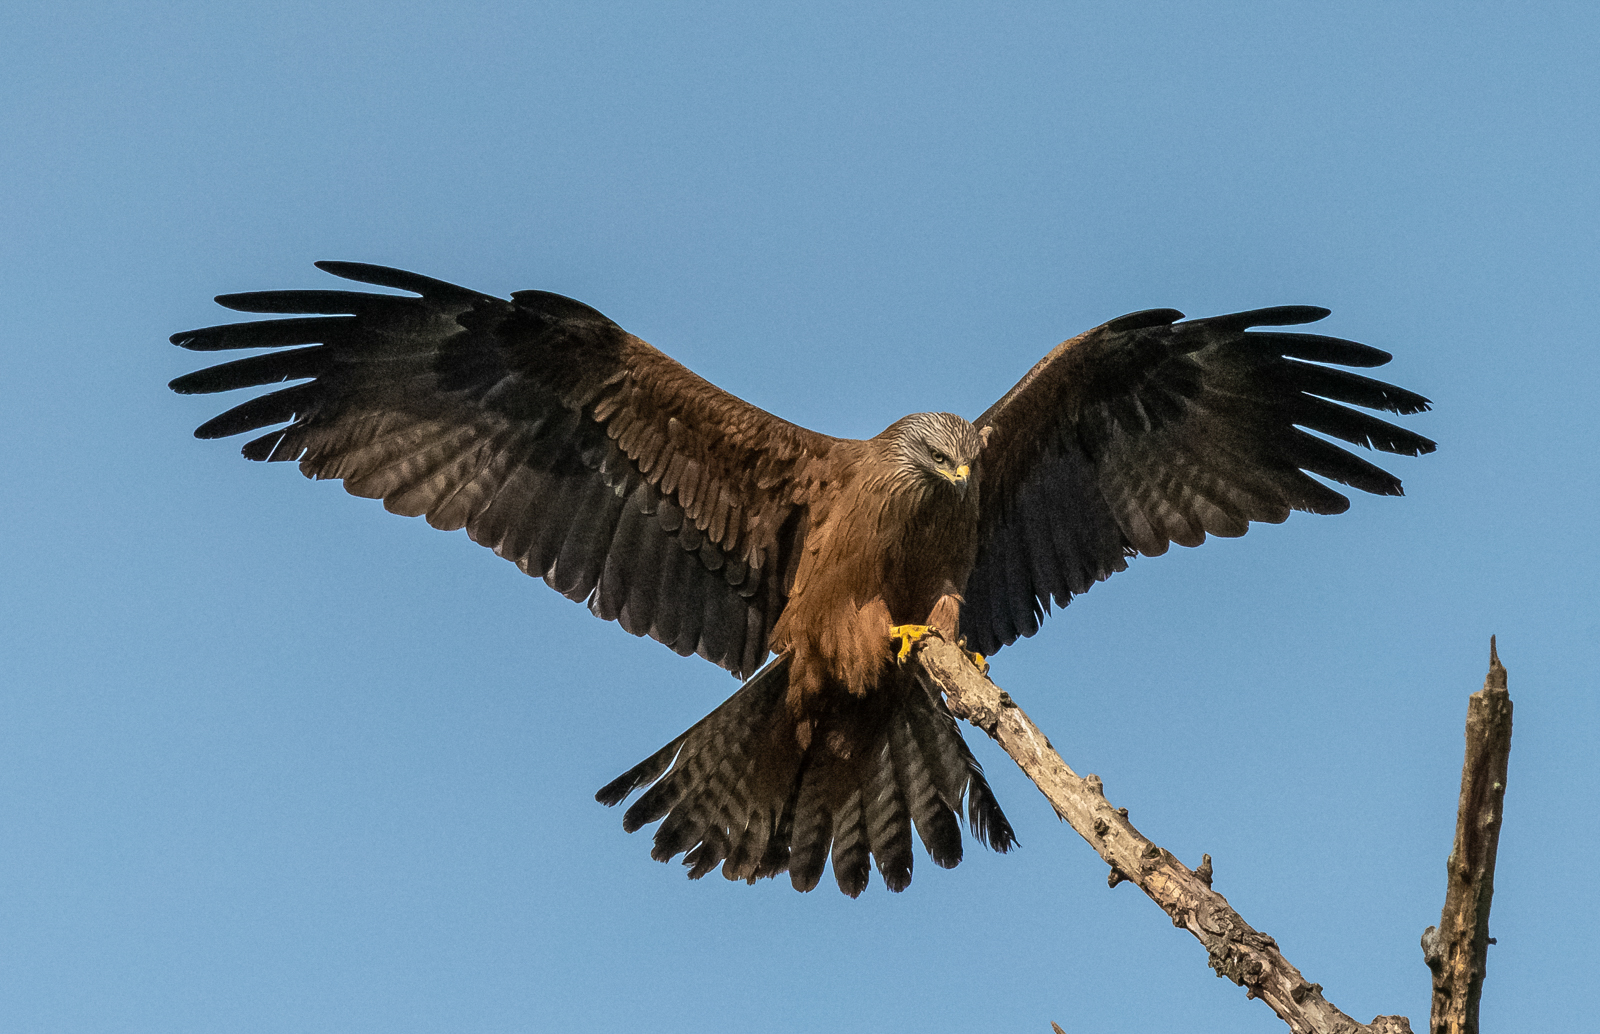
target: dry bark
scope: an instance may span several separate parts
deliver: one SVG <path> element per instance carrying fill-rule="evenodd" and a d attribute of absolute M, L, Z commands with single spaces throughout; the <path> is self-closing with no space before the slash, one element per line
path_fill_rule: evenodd
<path fill-rule="evenodd" d="M 1058 816 L 1068 822 L 1111 867 L 1108 882 L 1112 887 L 1123 881 L 1134 883 L 1168 915 L 1175 926 L 1188 930 L 1206 947 L 1212 968 L 1267 1004 L 1297 1034 L 1411 1034 L 1406 1017 L 1382 1016 L 1363 1026 L 1324 999 L 1321 986 L 1308 981 L 1282 956 L 1274 939 L 1250 926 L 1211 885 L 1212 867 L 1208 854 L 1194 871 L 1138 832 L 1129 821 L 1127 808 L 1113 808 L 1104 795 L 1102 781 L 1096 776 L 1079 777 L 1056 753 L 1045 736 L 1006 692 L 984 677 L 957 646 L 929 636 L 916 655 L 922 669 L 943 693 L 952 712 L 991 735 L 1048 799 Z"/>
<path fill-rule="evenodd" d="M 1507 675 L 1491 638 L 1490 668 L 1483 690 L 1470 695 L 1466 725 L 1466 745 L 1454 843 L 1447 864 L 1447 893 L 1439 927 L 1428 927 L 1422 938 L 1423 955 L 1433 975 L 1432 1005 L 1430 1031 L 1434 1034 L 1477 1034 L 1479 1004 L 1489 944 L 1488 923 L 1509 756 L 1513 709 L 1507 687 Z"/>

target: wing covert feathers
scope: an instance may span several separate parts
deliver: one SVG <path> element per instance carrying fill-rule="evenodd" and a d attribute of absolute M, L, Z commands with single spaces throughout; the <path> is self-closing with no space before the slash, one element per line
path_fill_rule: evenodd
<path fill-rule="evenodd" d="M 173 335 L 173 343 L 197 351 L 268 348 L 272 351 L 197 371 L 171 382 L 183 394 L 280 385 L 207 421 L 195 432 L 204 439 L 271 429 L 242 447 L 246 458 L 298 462 L 307 477 L 340 479 L 353 494 L 382 499 L 387 508 L 469 536 L 636 635 L 650 635 L 681 654 L 698 653 L 738 674 L 753 674 L 766 654 L 766 639 L 785 599 L 780 573 L 796 545 L 794 516 L 833 440 L 778 419 L 714 387 L 584 304 L 549 292 L 517 292 L 509 302 L 414 273 L 361 263 L 321 262 L 319 267 L 337 276 L 421 297 L 351 291 L 267 291 L 220 296 L 223 306 L 252 313 L 316 315 L 212 327 Z"/>
<path fill-rule="evenodd" d="M 1002 853 L 1015 844 L 1014 834 L 943 702 L 912 670 L 889 667 L 877 688 L 864 699 L 842 692 L 832 694 L 805 750 L 799 746 L 785 702 L 790 658 L 785 654 L 769 664 L 724 704 L 671 743 L 599 791 L 597 801 L 614 806 L 640 787 L 649 787 L 624 813 L 624 829 L 631 832 L 659 820 L 651 856 L 663 862 L 681 853 L 690 878 L 699 878 L 720 866 L 725 878 L 752 882 L 787 871 L 796 890 L 814 889 L 831 859 L 835 882 L 853 898 L 865 890 L 874 866 L 890 890 L 901 891 L 912 881 L 912 828 L 936 865 L 952 868 L 963 857 L 959 819 L 964 807 L 974 835 Z"/>
<path fill-rule="evenodd" d="M 1209 535 L 1242 536 L 1251 522 L 1282 522 L 1293 509 L 1327 514 L 1344 512 L 1350 500 L 1311 475 L 1379 495 L 1401 495 L 1400 479 L 1319 435 L 1384 452 L 1415 456 L 1435 450 L 1433 441 L 1354 407 L 1410 416 L 1430 408 L 1426 397 L 1337 367 L 1379 367 L 1391 358 L 1380 349 L 1323 335 L 1249 330 L 1321 320 L 1327 309 L 1288 306 L 1183 322 L 1175 310 L 1153 310 L 1120 318 L 1058 346 L 976 423 L 989 439 L 980 460 L 982 495 L 979 552 L 967 588 L 961 627 L 973 648 L 987 655 L 1036 630 L 1052 602 L 1058 606 L 1125 566 L 1131 555 L 1161 555 L 1173 543 L 1196 546 Z"/>

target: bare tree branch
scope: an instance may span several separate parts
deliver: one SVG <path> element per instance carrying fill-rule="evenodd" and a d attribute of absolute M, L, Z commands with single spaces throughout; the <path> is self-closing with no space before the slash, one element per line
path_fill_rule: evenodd
<path fill-rule="evenodd" d="M 1454 843 L 1447 864 L 1447 893 L 1439 927 L 1428 927 L 1422 938 L 1424 957 L 1433 975 L 1431 1034 L 1477 1034 L 1479 1004 L 1489 944 L 1488 924 L 1509 757 L 1513 706 L 1507 689 L 1507 672 L 1500 662 L 1491 636 L 1490 667 L 1483 690 L 1470 695 L 1466 723 L 1466 745 Z"/>
<path fill-rule="evenodd" d="M 922 670 L 943 693 L 951 711 L 989 734 L 1016 762 L 1050 802 L 1058 816 L 1068 822 L 1111 867 L 1108 881 L 1112 887 L 1125 880 L 1139 886 L 1178 926 L 1191 932 L 1207 949 L 1211 967 L 1266 1003 L 1297 1034 L 1411 1034 L 1406 1017 L 1380 1015 L 1369 1025 L 1360 1024 L 1325 1000 L 1319 984 L 1310 983 L 1282 956 L 1274 939 L 1250 926 L 1211 886 L 1212 869 L 1209 856 L 1193 871 L 1139 833 L 1128 820 L 1127 808 L 1114 808 L 1105 797 L 1098 776 L 1079 777 L 1052 748 L 1048 740 L 1007 693 L 983 676 L 956 645 L 930 637 L 923 640 L 917 658 Z"/>

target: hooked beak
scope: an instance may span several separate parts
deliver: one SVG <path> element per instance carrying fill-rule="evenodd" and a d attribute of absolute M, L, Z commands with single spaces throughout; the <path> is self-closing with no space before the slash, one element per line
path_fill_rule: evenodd
<path fill-rule="evenodd" d="M 941 474 L 955 486 L 964 495 L 969 485 L 970 473 L 970 466 L 962 463 L 953 473 L 945 470 L 940 470 Z"/>

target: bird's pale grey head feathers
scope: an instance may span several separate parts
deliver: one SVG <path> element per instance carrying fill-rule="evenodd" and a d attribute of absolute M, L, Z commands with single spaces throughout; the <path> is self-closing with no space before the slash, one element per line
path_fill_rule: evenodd
<path fill-rule="evenodd" d="M 964 492 L 971 480 L 973 467 L 984 443 L 978 432 L 967 420 L 952 413 L 915 413 L 898 421 L 886 432 L 893 436 L 902 468 L 909 468 L 928 479 L 932 484 L 953 487 Z"/>

